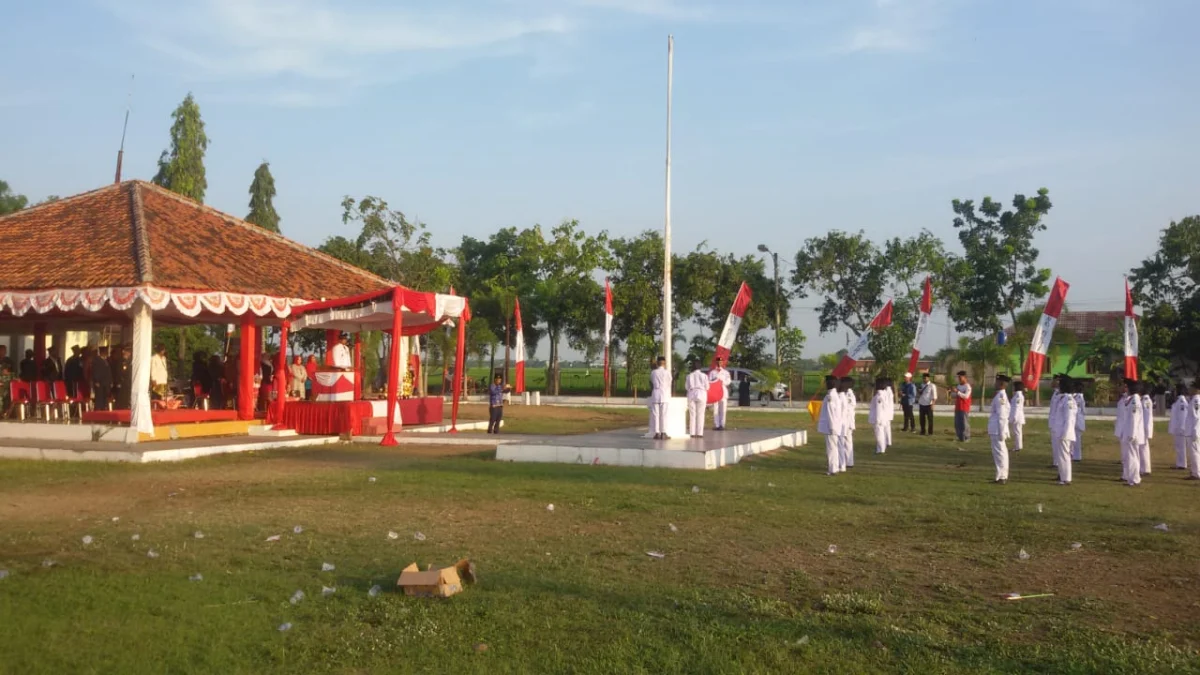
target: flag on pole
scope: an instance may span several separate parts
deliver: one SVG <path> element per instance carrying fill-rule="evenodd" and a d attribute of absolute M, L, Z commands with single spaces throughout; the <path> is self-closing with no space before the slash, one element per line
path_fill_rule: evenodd
<path fill-rule="evenodd" d="M 715 368 L 717 359 L 721 359 L 727 364 L 746 311 L 752 299 L 752 292 L 748 285 L 743 281 L 740 286 L 734 302 L 717 344 L 711 367 Z M 722 399 L 724 383 L 719 380 L 710 383 L 707 399 L 707 403 L 714 403 Z"/>
<path fill-rule="evenodd" d="M 519 297 L 515 302 L 515 344 L 514 348 L 515 354 L 515 381 L 514 391 L 522 394 L 525 390 L 525 348 L 521 315 L 519 301 Z"/>
<path fill-rule="evenodd" d="M 1135 318 L 1133 301 L 1128 282 L 1126 277 L 1125 285 L 1124 347 L 1125 378 L 1138 380 L 1138 333 Z"/>
<path fill-rule="evenodd" d="M 920 341 L 929 321 L 932 308 L 932 300 L 931 279 L 927 276 L 925 282 L 919 310 L 920 311 L 907 372 L 915 374 L 920 354 Z"/>
<path fill-rule="evenodd" d="M 606 397 L 609 395 L 610 362 L 609 361 L 613 319 L 612 296 L 611 286 L 608 278 L 606 276 L 605 283 L 605 316 L 604 339 L 604 349 L 603 392 Z"/>
<path fill-rule="evenodd" d="M 1061 278 L 1056 278 L 1054 285 L 1040 321 L 1035 329 L 1031 344 L 1029 355 L 1026 361 L 1022 375 L 1022 380 L 1028 390 L 1035 391 L 1041 378 L 1046 356 L 1051 342 L 1052 334 L 1061 313 L 1069 287 Z"/>
<path fill-rule="evenodd" d="M 838 378 L 846 376 L 852 371 L 858 360 L 862 359 L 867 354 L 869 338 L 874 332 L 891 326 L 893 318 L 893 301 L 889 300 L 877 314 L 865 330 L 861 332 L 854 344 L 844 356 L 834 369 L 831 375 Z M 808 404 L 808 410 L 814 421 L 818 418 L 822 405 L 823 393 L 818 392 Z"/>

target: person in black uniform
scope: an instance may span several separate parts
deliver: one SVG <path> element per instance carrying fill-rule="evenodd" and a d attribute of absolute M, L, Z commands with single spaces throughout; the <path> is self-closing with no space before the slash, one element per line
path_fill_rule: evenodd
<path fill-rule="evenodd" d="M 126 410 L 131 408 L 132 383 L 131 346 L 125 345 L 122 349 L 117 361 L 117 368 L 114 374 L 117 385 L 117 409 Z"/>
<path fill-rule="evenodd" d="M 113 381 L 112 372 L 109 362 L 109 350 L 108 346 L 102 346 L 95 355 L 91 356 L 91 380 L 94 410 L 108 410 L 111 399 Z"/>
<path fill-rule="evenodd" d="M 79 388 L 84 376 L 83 360 L 80 354 L 81 348 L 77 345 L 71 347 L 72 352 L 72 356 L 68 358 L 64 366 L 63 373 L 63 378 L 66 384 L 67 392 L 70 396 L 76 396 L 79 392 Z"/>
<path fill-rule="evenodd" d="M 38 375 L 36 362 L 34 358 L 34 351 L 28 348 L 25 352 L 25 358 L 20 362 L 19 369 L 19 379 L 25 382 L 33 382 L 38 379 Z"/>

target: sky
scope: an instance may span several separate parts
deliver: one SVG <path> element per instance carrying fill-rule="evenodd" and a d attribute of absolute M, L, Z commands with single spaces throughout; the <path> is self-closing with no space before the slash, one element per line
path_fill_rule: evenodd
<path fill-rule="evenodd" d="M 0 10 L 0 178 L 33 200 L 94 189 L 111 181 L 126 107 L 131 106 L 123 177 L 149 179 L 168 140 L 170 113 L 190 90 L 200 105 L 209 138 L 206 204 L 244 217 L 253 170 L 265 159 L 271 162 L 284 234 L 311 246 L 343 231 L 341 197 L 375 195 L 429 225 L 436 246 L 456 246 L 464 235 L 483 237 L 503 226 L 551 225 L 575 217 L 589 231 L 625 237 L 663 226 L 667 34 L 675 35 L 672 220 L 675 252 L 687 252 L 702 243 L 744 256 L 763 243 L 779 254 L 784 278 L 804 240 L 833 230 L 864 231 L 876 241 L 929 229 L 957 248 L 950 200 L 990 196 L 1005 201 L 1047 186 L 1054 205 L 1038 243 L 1042 263 L 1072 284 L 1067 306 L 1081 310 L 1122 308 L 1122 274 L 1155 251 L 1159 229 L 1200 209 L 1194 159 L 1200 136 L 1200 64 L 1193 47 L 1200 4 L 1190 0 L 527 0 L 334 1 L 330 0 L 71 0 L 25 3 L 8 0 Z M 794 300 L 790 320 L 808 334 L 806 356 L 843 348 L 846 333 L 819 335 L 814 298 Z M 946 345 L 946 317 L 937 311 L 923 347 L 929 352 Z"/>

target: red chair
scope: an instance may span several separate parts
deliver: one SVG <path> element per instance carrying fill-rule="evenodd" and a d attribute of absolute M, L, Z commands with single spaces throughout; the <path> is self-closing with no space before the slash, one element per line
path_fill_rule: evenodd
<path fill-rule="evenodd" d="M 65 381 L 57 380 L 52 383 L 53 404 L 58 408 L 60 419 L 66 421 L 70 419 L 71 415 L 72 398 L 68 395 Z"/>
<path fill-rule="evenodd" d="M 50 394 L 49 382 L 39 380 L 34 383 L 34 405 L 45 421 L 50 421 L 52 416 L 52 409 L 54 401 Z"/>
<path fill-rule="evenodd" d="M 210 398 L 209 394 L 205 393 L 202 386 L 199 382 L 193 383 L 194 401 L 193 407 L 199 409 L 208 410 Z"/>
<path fill-rule="evenodd" d="M 25 420 L 33 404 L 29 383 L 18 380 L 14 380 L 10 382 L 10 397 L 13 405 L 18 407 L 20 420 Z"/>
<path fill-rule="evenodd" d="M 78 410 L 78 415 L 81 420 L 83 414 L 91 409 L 91 398 L 87 396 L 82 382 L 77 382 L 77 394 L 68 398 L 66 401 L 68 416 L 73 408 Z"/>

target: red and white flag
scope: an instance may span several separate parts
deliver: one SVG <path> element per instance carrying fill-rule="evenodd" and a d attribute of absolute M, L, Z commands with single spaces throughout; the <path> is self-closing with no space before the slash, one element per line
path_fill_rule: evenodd
<path fill-rule="evenodd" d="M 1030 351 L 1021 377 L 1027 390 L 1035 391 L 1040 381 L 1046 357 L 1051 341 L 1053 332 L 1061 313 L 1069 287 L 1061 278 L 1056 278 L 1043 314 L 1035 330 L 1031 343 Z"/>
<path fill-rule="evenodd" d="M 844 377 L 850 373 L 858 360 L 862 359 L 867 354 L 869 337 L 876 331 L 891 326 L 893 317 L 893 301 L 889 300 L 870 323 L 866 330 L 862 331 L 855 342 L 833 371 L 832 375 L 836 377 Z"/>
<path fill-rule="evenodd" d="M 929 321 L 932 308 L 932 300 L 931 279 L 927 275 L 924 286 L 920 307 L 920 311 L 907 372 L 915 374 L 920 354 L 920 341 Z"/>
<path fill-rule="evenodd" d="M 604 384 L 603 391 L 606 397 L 609 393 L 609 381 L 610 369 L 609 360 L 613 318 L 612 293 L 609 280 L 606 276 L 605 283 L 605 316 L 604 339 L 604 361 L 603 380 Z"/>
<path fill-rule="evenodd" d="M 1125 378 L 1138 380 L 1138 333 L 1135 318 L 1133 301 L 1127 278 L 1125 284 L 1124 348 Z"/>
<path fill-rule="evenodd" d="M 717 344 L 713 360 L 714 367 L 718 358 L 727 363 L 738 332 L 743 321 L 744 315 L 752 298 L 752 291 L 746 283 L 742 282 Z"/>
<path fill-rule="evenodd" d="M 519 299 L 516 299 L 515 304 L 515 321 L 514 319 L 516 333 L 514 351 L 515 349 L 515 372 L 514 391 L 522 394 L 525 390 L 525 347 Z"/>

